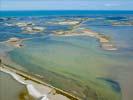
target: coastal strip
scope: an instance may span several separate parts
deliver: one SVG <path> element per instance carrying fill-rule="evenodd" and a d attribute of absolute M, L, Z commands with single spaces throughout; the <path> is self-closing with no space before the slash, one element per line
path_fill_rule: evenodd
<path fill-rule="evenodd" d="M 0 66 L 0 71 L 4 72 L 11 75 L 11 77 L 12 75 L 14 79 L 23 84 L 26 84 L 27 86 L 28 91 L 29 89 L 29 94 L 34 97 L 39 98 L 39 100 L 50 100 L 51 97 L 52 99 L 55 98 L 55 100 L 79 100 L 81 99 L 65 91 L 55 87 L 42 81 L 41 79 L 37 78 L 37 76 L 32 75 L 26 72 L 19 70 L 8 65 L 4 64 L 1 63 Z M 41 87 L 40 88 L 40 90 L 43 86 L 43 90 L 38 91 L 40 92 L 36 91 L 36 87 L 33 86 Z M 46 91 L 44 92 L 48 94 L 43 94 L 41 93 L 45 93 L 41 91 Z M 45 86 L 45 90 L 44 88 Z"/>

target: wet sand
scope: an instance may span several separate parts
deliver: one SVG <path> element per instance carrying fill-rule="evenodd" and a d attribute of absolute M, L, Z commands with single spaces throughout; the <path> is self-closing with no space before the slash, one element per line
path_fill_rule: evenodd
<path fill-rule="evenodd" d="M 53 99 L 56 100 L 70 100 L 67 96 L 63 96 L 66 95 L 67 95 L 71 97 L 72 99 L 71 95 L 68 94 L 64 92 L 62 90 L 57 89 L 55 89 L 48 85 L 49 86 L 45 85 L 44 85 L 40 83 L 42 81 L 38 82 L 40 81 L 31 77 L 33 76 L 27 76 L 28 79 L 25 78 L 27 77 L 23 77 L 23 75 L 25 76 L 27 75 L 23 73 L 14 69 L 12 69 L 8 67 L 4 66 L 6 65 L 1 64 L 0 71 L 4 72 L 12 76 L 15 80 L 24 85 L 26 85 L 29 95 L 30 95 L 34 98 L 36 99 L 40 99 L 41 97 L 41 100 L 50 100 L 48 99 L 53 100 Z M 62 93 L 65 95 L 59 94 L 56 93 L 57 90 L 61 93 L 62 92 L 61 91 L 63 92 Z M 77 100 L 74 96 L 73 100 Z M 16 71 L 16 73 L 14 72 L 12 71 Z M 18 73 L 20 74 L 17 74 Z"/>

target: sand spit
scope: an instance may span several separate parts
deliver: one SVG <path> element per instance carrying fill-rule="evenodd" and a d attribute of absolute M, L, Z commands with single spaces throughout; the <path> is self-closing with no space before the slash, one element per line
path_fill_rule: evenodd
<path fill-rule="evenodd" d="M 58 24 L 60 23 L 61 25 L 68 24 L 68 25 L 72 24 L 73 26 L 71 30 L 65 31 L 60 30 L 58 31 L 53 31 L 53 34 L 59 36 L 87 36 L 92 37 L 98 40 L 100 44 L 100 47 L 101 45 L 102 49 L 107 50 L 117 50 L 117 48 L 113 45 L 115 44 L 112 44 L 109 37 L 103 34 L 95 32 L 85 28 L 82 28 L 81 25 L 88 20 L 90 19 L 83 19 L 79 21 L 74 21 L 68 20 L 60 22 Z"/>
<path fill-rule="evenodd" d="M 48 24 L 61 25 L 76 25 L 80 23 L 80 20 L 64 20 L 62 21 L 58 21 L 52 22 L 48 22 Z"/>
<path fill-rule="evenodd" d="M 97 38 L 99 41 L 101 46 L 104 50 L 108 50 L 112 51 L 117 50 L 117 49 L 114 44 L 113 45 L 110 41 L 110 38 L 104 35 L 99 35 L 99 38 Z"/>
<path fill-rule="evenodd" d="M 62 21 L 57 23 L 57 24 L 62 25 L 75 25 L 81 23 L 78 21 L 74 21 L 68 20 L 66 21 Z"/>
<path fill-rule="evenodd" d="M 48 22 L 51 24 L 64 25 L 69 25 L 76 26 L 80 25 L 85 22 L 88 21 L 92 21 L 96 19 L 92 18 L 77 18 L 75 19 L 65 19 L 61 21 L 53 22 Z"/>
<path fill-rule="evenodd" d="M 133 26 L 133 22 L 131 21 L 132 22 L 128 21 L 121 21 L 119 22 L 114 22 L 113 21 L 112 26 Z"/>
<path fill-rule="evenodd" d="M 20 48 L 24 45 L 22 44 L 21 43 L 23 39 L 18 39 L 20 38 L 12 37 L 14 38 L 10 38 L 10 39 L 4 42 L 9 43 L 7 44 L 11 45 L 17 48 Z"/>
<path fill-rule="evenodd" d="M 0 70 L 0 71 L 4 72 L 10 75 L 17 81 L 22 84 L 26 86 L 29 94 L 30 95 L 34 98 L 40 100 L 72 100 L 70 99 L 75 100 L 79 100 L 75 97 L 73 97 L 69 94 L 64 91 L 64 92 L 61 90 L 53 87 L 45 83 L 45 85 L 40 83 L 38 80 L 39 79 L 32 78 L 32 76 L 29 76 L 24 73 L 8 67 L 2 64 L 1 63 Z M 24 77 L 24 75 L 26 76 L 28 77 Z M 55 92 L 58 91 L 60 92 Z M 68 96 L 65 96 L 66 95 Z M 71 98 L 68 98 L 69 97 Z"/>
<path fill-rule="evenodd" d="M 34 26 L 35 24 L 31 22 L 19 22 L 15 24 L 16 26 L 21 27 Z"/>
<path fill-rule="evenodd" d="M 34 26 L 35 24 L 31 22 L 18 22 L 16 23 L 6 23 L 3 25 L 8 26 L 14 26 L 21 27 Z"/>
<path fill-rule="evenodd" d="M 42 27 L 37 26 L 34 26 L 30 27 L 24 27 L 20 28 L 22 29 L 24 33 L 32 34 L 40 32 L 43 32 L 44 30 L 44 28 Z"/>
<path fill-rule="evenodd" d="M 112 44 L 109 37 L 103 34 L 102 34 L 95 32 L 92 31 L 88 29 L 83 29 L 85 28 L 81 29 L 83 28 L 80 29 L 71 31 L 60 31 L 62 30 L 58 31 L 53 31 L 53 34 L 57 36 L 87 36 L 92 37 L 98 40 L 100 44 L 101 47 L 105 50 L 117 50 L 117 48 L 113 45 L 115 44 Z"/>

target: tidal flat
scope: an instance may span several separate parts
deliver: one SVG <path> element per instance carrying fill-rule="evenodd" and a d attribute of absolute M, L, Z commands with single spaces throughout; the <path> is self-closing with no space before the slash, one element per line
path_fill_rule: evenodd
<path fill-rule="evenodd" d="M 78 97 L 82 100 L 130 100 L 133 96 L 133 89 L 131 89 L 133 83 L 132 79 L 133 65 L 132 58 L 133 60 L 133 33 L 133 28 L 132 24 L 128 25 L 123 24 L 123 20 L 127 23 L 133 23 L 132 15 L 98 15 L 96 16 L 90 15 L 86 16 L 57 16 L 41 17 L 37 16 L 23 17 L 1 17 L 0 28 L 0 39 L 1 43 L 0 47 L 0 51 L 5 53 L 10 59 L 13 63 L 7 63 L 11 66 L 17 68 L 16 65 L 23 67 L 21 68 L 31 73 L 37 75 L 41 77 L 43 81 L 56 87 L 61 89 Z M 113 25 L 117 22 L 123 25 Z M 32 28 L 37 26 L 37 30 Z M 17 41 L 13 41 L 12 39 L 17 39 Z"/>

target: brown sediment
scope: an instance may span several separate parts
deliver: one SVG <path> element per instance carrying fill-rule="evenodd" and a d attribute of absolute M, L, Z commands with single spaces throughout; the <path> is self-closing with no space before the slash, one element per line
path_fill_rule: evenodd
<path fill-rule="evenodd" d="M 108 43 L 110 41 L 108 39 L 101 37 L 99 37 L 99 42 L 102 43 Z"/>
<path fill-rule="evenodd" d="M 20 92 L 19 96 L 19 100 L 36 100 L 31 96 L 30 96 L 27 90 L 24 90 Z"/>
<path fill-rule="evenodd" d="M 103 35 L 99 34 L 98 37 L 100 43 L 109 43 L 110 41 L 109 42 L 110 38 L 102 34 Z"/>
<path fill-rule="evenodd" d="M 117 49 L 114 44 L 113 45 L 110 41 L 110 37 L 103 35 L 100 34 L 98 38 L 99 41 L 101 46 L 104 50 L 112 50 L 110 51 L 114 50 L 112 51 L 116 50 L 117 50 Z"/>

